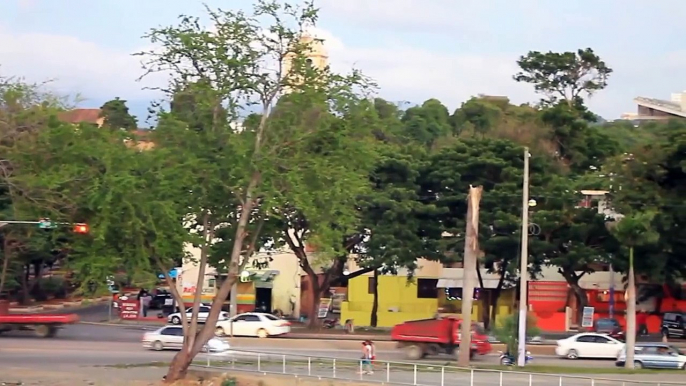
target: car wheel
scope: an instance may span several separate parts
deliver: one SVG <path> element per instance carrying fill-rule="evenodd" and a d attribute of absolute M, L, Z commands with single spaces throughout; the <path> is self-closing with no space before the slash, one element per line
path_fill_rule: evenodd
<path fill-rule="evenodd" d="M 180 317 L 176 316 L 174 316 L 171 320 L 172 324 L 177 325 L 181 324 L 181 320 Z"/>
<path fill-rule="evenodd" d="M 219 337 L 221 337 L 225 335 L 225 332 L 223 328 L 221 327 L 216 327 L 215 331 L 215 335 Z"/>
<path fill-rule="evenodd" d="M 574 360 L 579 358 L 578 352 L 574 349 L 570 349 L 567 354 L 567 358 L 570 359 Z"/>
<path fill-rule="evenodd" d="M 643 365 L 642 362 L 638 361 L 635 361 L 634 364 L 634 368 L 637 369 L 643 369 Z"/>
<path fill-rule="evenodd" d="M 164 348 L 164 346 L 162 342 L 160 341 L 155 341 L 152 346 L 152 348 L 156 351 L 162 351 Z"/>
<path fill-rule="evenodd" d="M 265 329 L 259 329 L 257 332 L 257 337 L 260 338 L 266 338 L 270 335 L 268 333 Z"/>

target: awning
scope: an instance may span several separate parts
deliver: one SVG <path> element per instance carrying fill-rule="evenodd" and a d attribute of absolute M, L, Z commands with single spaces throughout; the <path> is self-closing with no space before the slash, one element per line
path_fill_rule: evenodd
<path fill-rule="evenodd" d="M 438 281 L 437 288 L 463 288 L 463 279 L 439 279 Z M 494 279 L 487 279 L 483 278 L 483 288 L 490 289 L 496 289 L 500 280 Z M 480 288 L 480 284 L 478 280 L 475 283 L 475 287 Z"/>
<path fill-rule="evenodd" d="M 176 268 L 170 270 L 168 274 L 172 279 L 176 279 L 178 275 L 178 272 Z M 163 279 L 165 278 L 165 275 L 161 273 L 161 274 L 158 275 L 158 278 Z"/>

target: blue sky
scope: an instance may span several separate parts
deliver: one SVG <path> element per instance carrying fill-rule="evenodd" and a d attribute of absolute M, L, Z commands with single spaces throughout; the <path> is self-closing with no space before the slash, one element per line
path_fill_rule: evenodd
<path fill-rule="evenodd" d="M 591 46 L 615 70 L 608 87 L 589 102 L 592 109 L 607 118 L 614 118 L 623 112 L 634 111 L 633 98 L 638 95 L 668 99 L 671 93 L 686 90 L 686 44 L 683 40 L 686 0 L 663 0 L 652 2 L 637 0 L 508 0 L 320 0 L 321 16 L 318 28 L 328 47 L 333 68 L 343 72 L 355 66 L 379 82 L 379 95 L 390 100 L 417 103 L 432 97 L 440 99 L 452 110 L 469 97 L 478 94 L 507 95 L 516 103 L 538 100 L 531 87 L 514 82 L 510 77 L 517 71 L 515 59 L 530 50 L 562 51 Z M 128 100 L 136 115 L 144 115 L 147 104 L 160 95 L 141 87 L 163 81 L 154 79 L 142 84 L 135 79 L 141 74 L 137 59 L 129 55 L 149 45 L 141 37 L 150 27 L 173 24 L 179 14 L 203 15 L 203 2 L 194 0 L 1 0 L 0 5 L 0 74 L 21 75 L 32 81 L 53 80 L 51 86 L 63 93 L 80 94 L 83 107 L 98 107 L 105 101 L 117 96 Z M 250 7 L 252 2 L 247 0 L 206 0 L 210 7 Z"/>

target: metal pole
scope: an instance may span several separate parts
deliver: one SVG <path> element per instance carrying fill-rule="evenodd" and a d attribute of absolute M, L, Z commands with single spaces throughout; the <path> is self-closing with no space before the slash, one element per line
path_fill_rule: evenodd
<path fill-rule="evenodd" d="M 230 308 L 229 312 L 231 318 L 237 315 L 237 294 L 238 290 L 237 285 L 237 284 L 236 280 L 232 286 L 230 293 Z M 238 278 L 235 279 L 238 280 Z"/>
<path fill-rule="evenodd" d="M 332 377 L 335 378 L 336 378 L 336 359 L 333 359 L 333 372 Z"/>
<path fill-rule="evenodd" d="M 526 362 L 526 328 L 528 301 L 527 297 L 528 261 L 528 234 L 529 222 L 528 217 L 529 205 L 529 160 L 530 154 L 527 147 L 524 150 L 524 159 L 522 209 L 521 249 L 520 286 L 518 339 L 518 367 L 524 367 Z"/>
<path fill-rule="evenodd" d="M 413 371 L 413 385 L 417 385 L 417 366 L 415 363 Z"/>
<path fill-rule="evenodd" d="M 285 374 L 286 372 L 286 355 L 282 355 L 282 373 Z"/>
<path fill-rule="evenodd" d="M 614 272 L 613 267 L 611 262 L 609 266 L 610 279 L 609 298 L 609 312 L 610 318 L 614 318 L 615 300 L 614 276 Z"/>
<path fill-rule="evenodd" d="M 258 372 L 261 371 L 261 355 L 260 353 L 256 354 L 258 355 L 257 362 L 258 360 Z"/>
<path fill-rule="evenodd" d="M 440 385 L 443 386 L 444 386 L 445 382 L 445 367 L 442 366 L 441 369 L 441 381 Z M 388 380 L 387 381 L 388 383 Z"/>
<path fill-rule="evenodd" d="M 474 369 L 471 369 L 470 374 L 470 386 L 474 386 Z"/>
<path fill-rule="evenodd" d="M 311 357 L 308 357 L 308 376 L 312 375 L 311 374 Z"/>
<path fill-rule="evenodd" d="M 387 362 L 386 369 L 386 382 L 389 383 L 390 383 L 390 362 Z"/>

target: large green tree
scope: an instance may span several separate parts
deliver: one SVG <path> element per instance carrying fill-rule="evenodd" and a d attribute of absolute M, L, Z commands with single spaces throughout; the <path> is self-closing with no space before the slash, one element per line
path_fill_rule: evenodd
<path fill-rule="evenodd" d="M 208 178 L 209 187 L 197 186 L 188 189 L 201 191 L 193 211 L 210 211 L 213 217 L 234 216 L 235 221 L 230 239 L 231 249 L 221 262 L 227 277 L 218 289 L 209 317 L 203 327 L 194 327 L 199 296 L 195 299 L 193 317 L 182 349 L 173 360 L 166 381 L 173 381 L 184 376 L 193 358 L 213 334 L 220 309 L 239 273 L 240 265 L 245 262 L 252 240 L 260 236 L 255 229 L 251 235 L 249 228 L 256 216 L 269 219 L 288 220 L 293 212 L 305 218 L 310 229 L 309 242 L 318 246 L 322 253 L 336 254 L 340 247 L 340 241 L 357 223 L 356 210 L 349 195 L 359 194 L 354 171 L 368 163 L 363 145 L 368 130 L 358 124 L 365 111 L 359 111 L 365 81 L 357 72 L 345 76 L 307 65 L 305 54 L 310 47 L 300 39 L 305 25 L 315 24 L 319 12 L 310 2 L 300 6 L 260 0 L 250 14 L 242 11 L 207 10 L 213 29 L 205 28 L 197 18 L 182 16 L 179 25 L 152 29 L 147 38 L 160 48 L 144 54 L 148 73 L 161 71 L 170 73 L 169 96 L 194 84 L 194 97 L 199 97 L 204 108 L 212 112 L 211 119 L 203 118 L 196 138 L 180 128 L 160 130 L 159 147 L 176 150 L 180 157 L 190 156 L 197 165 L 214 160 L 225 169 L 226 179 L 220 185 L 212 175 L 202 174 L 197 178 Z M 240 126 L 239 111 L 247 104 L 255 104 L 260 110 L 260 119 L 251 127 Z M 274 61 L 290 60 L 292 65 L 267 68 Z M 209 254 L 204 252 L 199 263 L 202 268 Z M 166 139 L 163 131 L 176 133 Z M 298 223 L 292 221 L 287 227 L 294 229 Z M 288 98 L 276 103 L 289 90 Z M 214 145 L 208 147 L 209 138 L 215 139 Z M 365 180 L 367 173 L 362 173 L 360 180 Z M 284 73 L 284 68 L 290 68 L 290 73 Z"/>
<path fill-rule="evenodd" d="M 480 205 L 480 219 L 479 242 L 482 252 L 479 267 L 486 267 L 489 271 L 500 274 L 501 281 L 487 300 L 482 320 L 487 324 L 495 317 L 487 312 L 490 307 L 495 305 L 501 290 L 513 273 L 512 266 L 516 264 L 520 244 L 521 188 L 523 176 L 523 148 L 508 140 L 494 139 L 476 139 L 471 138 L 461 140 L 433 155 L 429 166 L 425 168 L 422 184 L 424 199 L 435 204 L 441 212 L 435 217 L 442 227 L 443 237 L 441 242 L 442 250 L 452 261 L 462 261 L 462 248 L 466 226 L 465 219 L 467 208 L 466 198 L 470 185 L 480 186 L 484 188 Z M 545 157 L 532 158 L 531 168 L 532 180 L 532 192 L 541 191 L 547 175 L 551 170 Z M 533 264 L 531 274 L 539 270 Z M 484 287 L 481 279 L 480 287 Z"/>
<path fill-rule="evenodd" d="M 137 119 L 130 114 L 128 106 L 126 104 L 126 100 L 123 100 L 118 97 L 114 99 L 106 102 L 100 107 L 100 117 L 104 119 L 103 126 L 114 129 L 131 130 L 137 129 Z"/>

